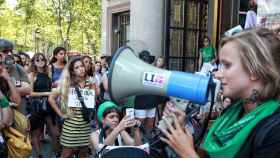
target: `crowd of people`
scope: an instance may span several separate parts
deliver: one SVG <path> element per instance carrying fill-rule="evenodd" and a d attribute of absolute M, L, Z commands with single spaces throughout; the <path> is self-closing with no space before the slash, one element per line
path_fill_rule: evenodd
<path fill-rule="evenodd" d="M 13 53 L 14 49 L 14 44 L 5 39 L 0 39 L 0 50 L 1 54 L 0 75 L 1 84 L 0 88 L 1 108 L 1 130 L 9 126 L 13 126 L 13 108 L 25 115 L 30 120 L 30 128 L 29 132 L 35 157 L 42 157 L 43 153 L 42 145 L 44 140 L 49 137 L 52 149 L 57 157 L 71 157 L 79 151 L 79 157 L 88 157 L 88 150 L 90 146 L 90 134 L 94 128 L 90 125 L 96 123 L 91 121 L 94 117 L 90 117 L 91 114 L 94 115 L 94 110 L 86 107 L 87 105 L 79 103 L 78 96 L 73 100 L 73 96 L 70 97 L 74 105 L 68 105 L 68 93 L 77 87 L 77 91 L 89 90 L 93 104 L 97 105 L 104 101 L 104 93 L 107 93 L 108 87 L 106 75 L 108 70 L 107 57 L 104 57 L 99 61 L 94 62 L 90 56 L 76 56 L 68 60 L 65 47 L 56 47 L 53 51 L 52 56 L 50 60 L 46 57 L 44 53 L 37 53 L 31 57 L 27 54 L 23 52 Z M 5 146 L 5 136 L 1 131 L 1 143 Z M 103 96 L 99 93 L 101 88 Z M 78 104 L 83 106 L 77 107 Z"/>
<path fill-rule="evenodd" d="M 30 119 L 30 136 L 35 157 L 43 158 L 42 143 L 49 136 L 53 151 L 57 157 L 66 158 L 78 157 L 85 158 L 94 155 L 101 158 L 108 146 L 139 146 L 148 143 L 160 142 L 162 145 L 156 145 L 157 150 L 142 149 L 154 157 L 190 157 L 194 158 L 201 157 L 221 158 L 226 157 L 257 158 L 266 157 L 277 158 L 280 152 L 280 126 L 279 103 L 280 81 L 279 60 L 280 40 L 278 34 L 263 28 L 242 31 L 230 37 L 226 37 L 221 40 L 218 54 L 214 51 L 208 38 L 204 39 L 205 49 L 201 49 L 201 66 L 215 62 L 218 67 L 217 71 L 212 72 L 215 78 L 221 81 L 222 89 L 214 107 L 215 111 L 210 118 L 215 119 L 203 137 L 199 137 L 200 141 L 195 137 L 200 129 L 205 118 L 199 111 L 190 117 L 187 112 L 176 107 L 176 103 L 167 97 L 151 95 L 143 95 L 133 96 L 118 103 L 111 101 L 108 87 L 108 71 L 110 64 L 110 57 L 104 56 L 96 61 L 89 56 L 75 56 L 68 60 L 66 48 L 58 47 L 53 50 L 52 58 L 48 60 L 44 53 L 37 53 L 31 58 L 23 52 L 13 53 L 14 48 L 12 42 L 0 38 L 0 113 L 1 117 L 0 126 L 0 138 L 1 150 L 7 140 L 3 131 L 6 127 L 13 126 L 14 108 Z M 144 51 L 139 54 L 140 59 L 159 68 L 165 68 L 164 57 L 157 57 L 153 63 L 149 51 Z M 166 117 L 173 118 L 171 122 L 163 119 L 165 127 L 157 126 L 158 122 Z M 135 108 L 133 116 L 126 114 L 125 108 Z M 152 152 L 157 151 L 157 156 Z"/>
<path fill-rule="evenodd" d="M 114 129 L 124 137 L 124 144 L 133 145 L 139 145 L 142 143 L 140 131 L 138 129 L 138 141 L 135 142 L 131 135 L 131 132 L 127 133 L 125 130 L 129 127 L 133 127 L 141 122 L 135 119 L 131 120 L 127 117 L 121 118 L 126 115 L 118 108 L 115 109 L 118 120 L 113 122 L 113 124 L 107 129 L 107 126 L 111 123 L 102 123 L 102 117 L 106 118 L 107 115 L 97 117 L 104 104 L 115 104 L 111 102 L 108 90 L 108 71 L 111 57 L 103 56 L 99 60 L 93 61 L 92 57 L 88 56 L 75 56 L 68 60 L 66 49 L 63 47 L 56 47 L 53 51 L 52 57 L 49 60 L 44 53 L 36 53 L 31 57 L 27 54 L 23 52 L 14 53 L 14 47 L 12 43 L 5 39 L 0 39 L 1 65 L 0 69 L 1 75 L 1 119 L 1 129 L 9 126 L 13 126 L 13 113 L 12 109 L 16 109 L 27 117 L 30 122 L 30 133 L 33 150 L 32 156 L 41 158 L 43 155 L 43 143 L 45 139 L 49 139 L 54 153 L 58 157 L 87 157 L 91 154 L 90 149 L 97 152 L 95 135 L 99 133 L 102 128 L 111 132 L 110 129 Z M 155 108 L 152 115 L 152 120 L 148 128 L 150 129 L 154 128 Z M 163 58 L 159 58 L 155 65 L 163 66 Z M 5 144 L 5 134 L 2 138 L 3 147 Z M 114 137 L 109 136 L 109 142 L 114 141 Z M 134 106 L 134 100 L 128 105 Z M 93 107 L 88 108 L 88 104 L 93 104 Z M 89 102 L 85 100 L 93 99 Z M 86 98 L 83 94 L 87 93 Z M 83 95 L 78 96 L 81 92 Z M 130 122 L 129 126 L 126 122 Z"/>

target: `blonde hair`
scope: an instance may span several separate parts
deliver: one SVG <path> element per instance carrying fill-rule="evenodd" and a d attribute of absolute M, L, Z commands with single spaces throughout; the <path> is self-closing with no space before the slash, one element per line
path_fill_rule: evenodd
<path fill-rule="evenodd" d="M 67 110 L 68 108 L 66 103 L 68 102 L 68 97 L 70 85 L 70 73 L 68 68 L 69 66 L 69 64 L 67 64 L 64 68 L 59 80 L 59 83 L 57 89 L 60 92 L 61 96 L 61 103 L 60 107 L 63 113 L 67 113 Z"/>
<path fill-rule="evenodd" d="M 73 70 L 74 68 L 74 64 L 78 61 L 79 61 L 83 64 L 82 58 L 77 57 L 72 60 L 69 61 L 64 68 L 60 78 L 59 81 L 59 85 L 57 89 L 58 89 L 61 95 L 61 109 L 64 113 L 68 113 L 69 112 L 68 110 L 69 108 L 67 107 L 68 97 L 70 86 L 74 86 L 76 83 L 76 82 Z"/>
<path fill-rule="evenodd" d="M 221 41 L 220 48 L 229 42 L 234 42 L 238 45 L 239 53 L 243 66 L 248 73 L 256 75 L 259 79 L 263 81 L 264 85 L 264 89 L 260 93 L 260 100 L 271 99 L 279 99 L 280 85 L 280 73 L 279 69 L 280 65 L 280 40 L 274 32 L 264 28 L 253 29 L 244 31 L 236 34 L 230 37 L 226 37 Z"/>

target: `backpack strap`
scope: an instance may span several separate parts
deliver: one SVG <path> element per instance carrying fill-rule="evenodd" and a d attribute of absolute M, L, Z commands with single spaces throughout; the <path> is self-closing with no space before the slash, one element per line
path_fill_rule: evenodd
<path fill-rule="evenodd" d="M 53 80 L 54 68 L 53 64 L 50 64 L 51 68 L 51 72 L 50 73 L 52 74 L 49 74 L 51 79 L 51 82 L 53 82 Z"/>
<path fill-rule="evenodd" d="M 89 110 L 86 106 L 84 102 L 83 96 L 82 96 L 78 87 L 75 87 L 75 89 L 78 99 L 80 102 L 82 106 L 82 115 L 84 120 L 88 122 L 90 121 L 90 117 L 89 114 L 90 116 L 90 111 Z"/>

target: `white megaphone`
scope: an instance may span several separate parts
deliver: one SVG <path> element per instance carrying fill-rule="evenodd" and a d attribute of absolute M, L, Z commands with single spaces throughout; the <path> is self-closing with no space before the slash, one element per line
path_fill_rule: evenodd
<path fill-rule="evenodd" d="M 118 49 L 113 57 L 109 71 L 109 90 L 110 96 L 113 101 L 117 102 L 126 97 L 136 95 L 148 94 L 155 95 L 168 96 L 186 99 L 198 104 L 205 104 L 208 100 L 208 94 L 210 93 L 211 85 L 213 85 L 212 77 L 209 76 L 183 72 L 174 71 L 170 71 L 158 68 L 144 62 L 138 58 L 130 47 L 125 46 Z"/>

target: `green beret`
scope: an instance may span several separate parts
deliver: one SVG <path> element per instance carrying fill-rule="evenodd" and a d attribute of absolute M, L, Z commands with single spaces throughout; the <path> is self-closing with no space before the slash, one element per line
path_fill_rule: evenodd
<path fill-rule="evenodd" d="M 110 101 L 107 101 L 103 103 L 99 106 L 97 113 L 97 115 L 98 121 L 100 121 L 101 123 L 103 116 L 104 112 L 108 109 L 118 108 L 117 105 Z"/>

